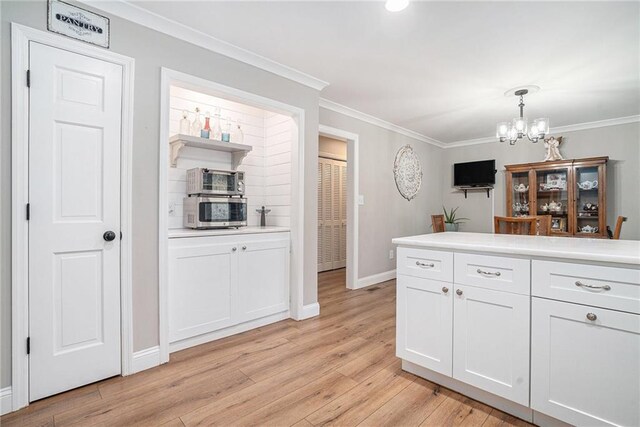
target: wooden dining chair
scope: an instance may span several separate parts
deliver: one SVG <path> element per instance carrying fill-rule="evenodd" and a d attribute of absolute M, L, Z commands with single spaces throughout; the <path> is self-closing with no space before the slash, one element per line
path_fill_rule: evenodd
<path fill-rule="evenodd" d="M 528 217 L 504 217 L 494 216 L 494 233 L 499 234 L 526 235 L 536 235 L 536 227 L 538 219 L 534 216 Z"/>
<path fill-rule="evenodd" d="M 619 240 L 620 238 L 622 223 L 626 221 L 627 221 L 627 217 L 622 216 L 618 216 L 617 219 L 612 239 L 614 239 Z"/>
<path fill-rule="evenodd" d="M 445 232 L 445 219 L 443 214 L 439 214 L 441 215 L 431 215 L 432 225 L 433 231 L 434 233 Z"/>
<path fill-rule="evenodd" d="M 552 215 L 540 215 L 536 216 L 537 224 L 537 235 L 544 236 L 551 236 L 551 223 Z"/>

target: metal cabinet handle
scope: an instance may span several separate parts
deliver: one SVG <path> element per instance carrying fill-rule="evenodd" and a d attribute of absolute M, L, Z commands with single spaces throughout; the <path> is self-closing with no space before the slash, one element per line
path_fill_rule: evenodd
<path fill-rule="evenodd" d="M 234 251 L 237 251 L 237 247 L 233 247 L 232 250 L 232 251 L 236 252 Z"/>
<path fill-rule="evenodd" d="M 588 313 L 586 316 L 588 320 L 593 321 L 595 321 L 597 319 L 597 315 L 593 313 Z"/>
<path fill-rule="evenodd" d="M 246 250 L 248 248 L 246 246 L 242 246 L 242 250 Z"/>
<path fill-rule="evenodd" d="M 590 289 L 594 289 L 596 290 L 601 289 L 607 291 L 611 290 L 611 287 L 608 285 L 596 286 L 582 283 L 581 281 L 576 281 L 575 284 L 576 286 Z"/>
<path fill-rule="evenodd" d="M 501 273 L 499 272 L 492 272 L 484 271 L 480 269 L 477 269 L 477 273 L 480 274 L 482 274 L 488 276 L 493 276 L 497 277 L 501 276 Z"/>
<path fill-rule="evenodd" d="M 432 268 L 436 265 L 433 263 L 421 263 L 420 261 L 416 261 L 416 265 L 421 267 L 425 267 Z"/>
<path fill-rule="evenodd" d="M 442 289 L 443 293 L 446 293 L 444 294 L 448 293 L 449 289 L 448 287 L 443 287 Z"/>
<path fill-rule="evenodd" d="M 460 296 L 461 294 L 462 296 L 463 292 L 461 289 L 457 289 L 456 292 L 456 294 Z"/>

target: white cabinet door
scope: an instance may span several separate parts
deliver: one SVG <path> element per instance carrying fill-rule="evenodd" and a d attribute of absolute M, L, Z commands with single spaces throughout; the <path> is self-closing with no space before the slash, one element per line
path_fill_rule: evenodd
<path fill-rule="evenodd" d="M 239 258 L 238 273 L 239 279 L 238 283 L 239 299 L 239 321 L 252 320 L 272 314 L 289 310 L 289 239 L 277 239 L 275 240 L 243 240 L 238 245 Z"/>
<path fill-rule="evenodd" d="M 169 246 L 169 340 L 173 342 L 220 329 L 234 324 L 237 310 L 237 277 L 238 245 L 233 243 L 208 243 L 199 245 Z"/>
<path fill-rule="evenodd" d="M 454 313 L 453 377 L 471 385 L 526 406 L 529 404 L 529 323 L 530 305 L 528 296 L 466 286 L 462 286 L 455 284 Z"/>
<path fill-rule="evenodd" d="M 640 426 L 640 315 L 536 298 L 532 299 L 532 386 L 531 405 L 533 409 L 574 425 Z"/>
<path fill-rule="evenodd" d="M 453 288 L 452 284 L 421 278 L 403 275 L 399 275 L 397 282 L 397 328 L 396 351 L 397 356 L 403 359 L 448 376 L 452 375 L 452 296 Z"/>

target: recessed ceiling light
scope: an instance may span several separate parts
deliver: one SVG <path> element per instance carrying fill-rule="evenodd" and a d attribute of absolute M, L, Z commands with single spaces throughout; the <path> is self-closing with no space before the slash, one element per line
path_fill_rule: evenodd
<path fill-rule="evenodd" d="M 404 10 L 409 4 L 409 0 L 387 0 L 385 3 L 385 7 L 388 11 L 392 12 L 396 12 Z"/>

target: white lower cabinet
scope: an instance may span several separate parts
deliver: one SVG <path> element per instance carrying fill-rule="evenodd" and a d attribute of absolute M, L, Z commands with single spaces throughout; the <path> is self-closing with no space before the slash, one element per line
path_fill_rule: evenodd
<path fill-rule="evenodd" d="M 453 315 L 452 286 L 443 282 L 403 275 L 399 275 L 397 281 L 397 338 L 396 342 L 397 356 L 403 359 L 448 376 L 452 375 L 452 323 Z"/>
<path fill-rule="evenodd" d="M 243 321 L 253 319 L 288 310 L 289 306 L 289 241 L 280 239 L 263 241 L 257 240 L 242 241 L 239 245 L 238 271 L 239 313 L 239 320 Z"/>
<path fill-rule="evenodd" d="M 538 298 L 532 298 L 532 366 L 531 408 L 574 425 L 640 426 L 640 315 Z"/>
<path fill-rule="evenodd" d="M 509 293 L 456 284 L 454 298 L 453 359 L 453 378 L 525 406 L 529 405 L 529 319 L 530 313 L 529 296 Z"/>
<path fill-rule="evenodd" d="M 201 237 L 169 239 L 169 342 L 173 343 L 279 313 L 286 312 L 289 308 L 289 233 L 266 233 L 257 235 Z"/>

